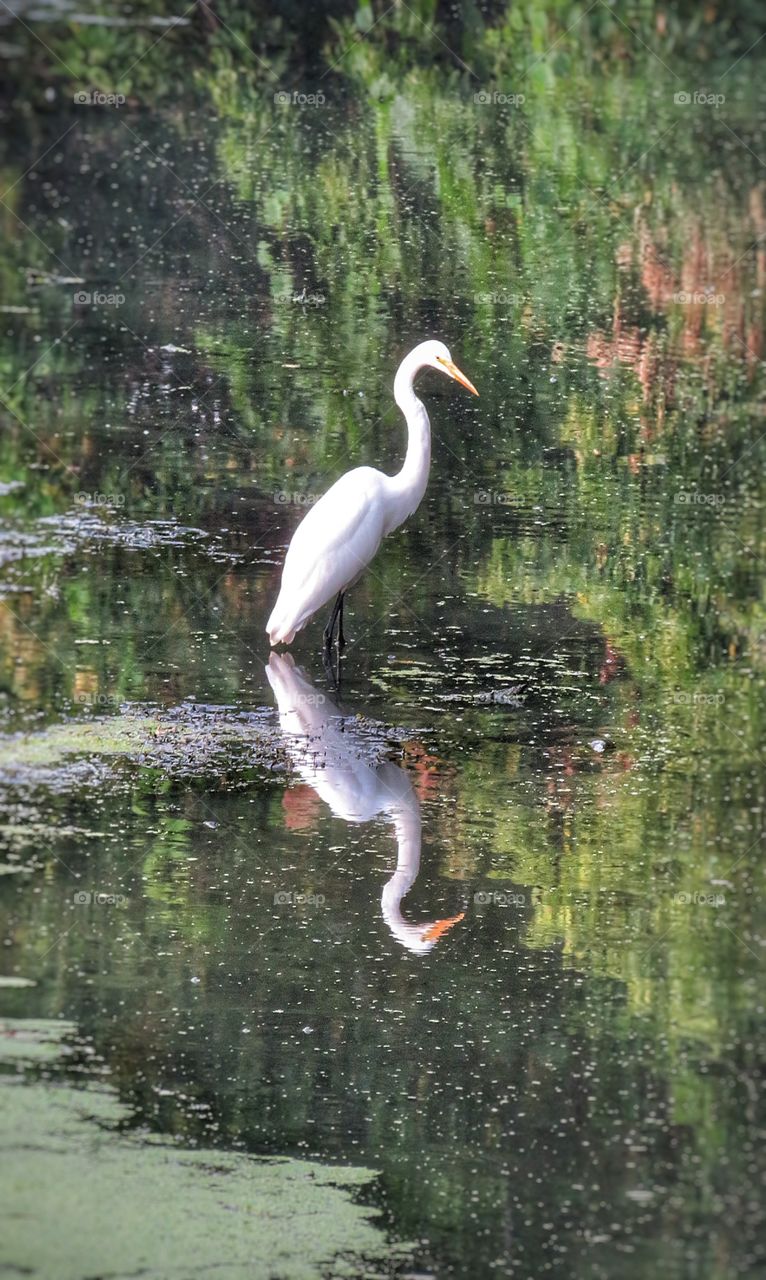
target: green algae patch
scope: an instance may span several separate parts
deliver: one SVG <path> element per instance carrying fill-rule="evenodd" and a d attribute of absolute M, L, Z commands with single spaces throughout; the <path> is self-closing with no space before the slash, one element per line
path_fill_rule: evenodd
<path fill-rule="evenodd" d="M 185 703 L 165 710 L 128 703 L 118 715 L 65 721 L 34 732 L 0 736 L 0 783 L 15 789 L 33 787 L 58 792 L 98 786 L 115 777 L 123 764 L 141 767 L 146 773 L 154 769 L 164 777 L 183 779 L 210 778 L 235 780 L 250 777 L 254 771 L 292 771 L 290 755 L 271 707 L 247 713 L 234 708 Z M 397 750 L 410 731 L 394 729 L 359 716 L 342 716 L 338 719 L 354 730 L 354 748 L 374 764 Z M 29 814 L 17 828 L 6 822 L 5 831 L 17 841 L 28 841 L 30 834 Z M 87 837 L 88 832 L 78 830 L 71 833 Z"/>
<path fill-rule="evenodd" d="M 0 781 L 10 785 L 43 785 L 58 789 L 71 785 L 100 784 L 121 762 L 158 769 L 168 776 L 189 777 L 261 767 L 272 768 L 286 761 L 271 711 L 239 712 L 230 708 L 184 704 L 174 708 L 161 710 L 130 705 L 114 716 L 69 720 L 38 731 L 0 736 Z"/>
<path fill-rule="evenodd" d="M 336 1167 L 286 1158 L 259 1158 L 218 1150 L 185 1148 L 161 1137 L 119 1131 L 130 1115 L 112 1090 L 91 1084 L 81 1089 L 8 1074 L 0 1076 L 0 1188 L 6 1224 L 0 1254 L 4 1271 L 49 1280 L 76 1280 L 107 1275 L 113 1280 L 143 1275 L 155 1280 L 210 1275 L 219 1280 L 267 1279 L 312 1280 L 322 1276 L 351 1277 L 393 1275 L 405 1258 L 399 1247 L 389 1245 L 371 1210 L 355 1203 L 354 1196 L 375 1177 L 369 1169 Z M 46 1058 L 67 1024 L 15 1022 L 10 1037 L 22 1052 L 6 1053 L 0 1041 L 0 1054 L 19 1068 L 19 1056 L 33 1064 L 43 1052 Z"/>
<path fill-rule="evenodd" d="M 89 721 L 75 720 L 52 726 L 48 729 L 28 734 L 5 735 L 0 738 L 0 772 L 55 766 L 70 757 L 96 755 L 108 757 L 121 755 L 130 756 L 145 749 L 158 730 L 158 721 L 148 716 L 126 715 Z"/>

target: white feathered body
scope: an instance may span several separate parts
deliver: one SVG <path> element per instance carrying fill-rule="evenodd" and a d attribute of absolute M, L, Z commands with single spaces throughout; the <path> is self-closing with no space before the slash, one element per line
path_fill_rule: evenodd
<path fill-rule="evenodd" d="M 279 597 L 267 624 L 267 630 L 271 644 L 290 643 L 295 635 L 318 610 L 349 588 L 374 557 L 386 531 L 385 506 L 381 500 L 389 478 L 372 467 L 359 467 L 343 475 L 307 513 L 293 535 L 285 560 Z"/>
<path fill-rule="evenodd" d="M 431 341 L 419 345 L 401 362 L 394 384 L 394 397 L 407 422 L 408 440 L 406 456 L 401 470 L 391 477 L 371 467 L 359 466 L 341 477 L 304 517 L 293 536 L 286 555 L 279 595 L 266 627 L 271 645 L 291 642 L 312 616 L 353 584 L 375 556 L 383 537 L 398 527 L 419 505 L 427 487 L 430 464 L 430 423 L 424 406 L 414 393 L 413 380 L 423 366 L 451 371 L 475 391 L 454 366 L 445 344 Z"/>

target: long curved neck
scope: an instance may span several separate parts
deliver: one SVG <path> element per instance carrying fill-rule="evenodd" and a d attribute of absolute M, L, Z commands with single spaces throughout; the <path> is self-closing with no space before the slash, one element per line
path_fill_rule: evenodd
<path fill-rule="evenodd" d="M 414 379 L 422 364 L 417 352 L 412 352 L 401 364 L 397 372 L 394 384 L 394 397 L 406 420 L 408 431 L 408 442 L 406 455 L 402 468 L 390 481 L 393 504 L 387 524 L 386 533 L 396 529 L 420 504 L 427 486 L 430 468 L 431 448 L 430 421 L 425 407 L 414 391 Z"/>

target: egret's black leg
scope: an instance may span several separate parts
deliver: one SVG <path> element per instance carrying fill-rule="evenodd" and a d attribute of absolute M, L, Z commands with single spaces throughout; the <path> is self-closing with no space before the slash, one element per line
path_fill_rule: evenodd
<path fill-rule="evenodd" d="M 346 643 L 343 627 L 343 619 L 344 609 L 345 593 L 341 593 L 339 597 L 340 603 L 338 625 L 338 645 L 339 649 L 344 648 Z"/>
<path fill-rule="evenodd" d="M 326 676 L 337 697 L 340 692 L 340 661 L 338 656 L 334 663 L 332 649 L 330 645 L 326 644 L 323 649 L 323 664 Z"/>
<path fill-rule="evenodd" d="M 336 620 L 342 608 L 343 593 L 339 592 L 334 604 L 333 609 L 324 632 L 325 649 L 329 650 L 332 645 L 333 636 Z"/>

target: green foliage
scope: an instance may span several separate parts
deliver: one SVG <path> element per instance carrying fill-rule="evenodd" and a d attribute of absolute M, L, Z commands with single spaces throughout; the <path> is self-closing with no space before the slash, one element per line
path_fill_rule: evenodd
<path fill-rule="evenodd" d="M 481 85 L 491 82 L 520 89 L 552 89 L 560 76 L 590 75 L 600 67 L 642 66 L 649 55 L 660 65 L 679 55 L 692 65 L 735 60 L 757 42 L 763 30 L 762 15 L 754 0 L 741 0 L 735 5 L 667 5 L 659 0 L 586 6 L 567 0 L 506 0 L 485 9 L 474 0 L 444 6 L 435 0 L 390 4 L 385 0 L 329 0 L 306 7 L 295 2 L 196 4 L 179 14 L 177 6 L 141 0 L 122 11 L 71 17 L 63 8 L 60 17 L 15 24 L 10 83 L 21 94 L 32 73 L 41 86 L 60 83 L 67 93 L 91 89 L 130 96 L 146 107 L 175 94 L 180 80 L 219 104 L 246 83 L 265 91 L 301 76 L 318 76 L 324 84 L 348 80 L 376 96 L 386 96 L 399 78 L 416 69 L 435 68 L 441 77 Z"/>
<path fill-rule="evenodd" d="M 540 63 L 533 60 L 579 11 L 522 6 L 476 23 L 468 46 L 448 40 L 499 89 L 524 74 L 523 104 L 474 102 L 474 81 L 410 13 L 363 10 L 341 68 L 350 91 L 307 111 L 275 103 L 273 78 L 248 75 L 220 33 L 205 34 L 183 73 L 214 106 L 214 120 L 174 101 L 157 113 L 93 114 L 62 144 L 71 117 L 33 120 L 23 152 L 44 157 L 33 176 L 9 154 L 2 165 L 12 212 L 0 279 L 9 308 L 0 327 L 2 582 L 0 646 L 5 728 L 26 734 L 2 829 L 9 848 L 1 899 L 8 959 L 38 987 L 3 990 L 12 1008 L 78 1019 L 143 1122 L 180 1140 L 363 1161 L 377 1168 L 397 1232 L 430 1241 L 422 1270 L 490 1274 L 510 1239 L 518 1274 L 687 1274 L 716 1280 L 747 1272 L 757 1244 L 752 1132 L 764 1122 L 757 1097 L 763 878 L 760 838 L 764 663 L 762 178 L 749 64 L 727 77 L 727 114 L 682 111 L 672 102 L 677 83 L 696 84 L 696 63 L 677 60 L 666 75 L 602 6 Z M 419 787 L 424 833 L 422 872 L 405 906 L 414 919 L 466 915 L 417 968 L 396 946 L 379 914 L 380 889 L 396 856 L 390 823 L 346 824 L 294 776 L 246 715 L 269 701 L 263 629 L 285 543 L 307 500 L 353 462 L 394 467 L 404 443 L 389 388 L 399 355 L 426 332 L 443 335 L 482 395 L 470 403 L 433 379 L 423 384 L 434 424 L 434 465 L 426 503 L 354 590 L 346 695 L 351 712 L 402 726 L 395 755 Z M 201 700 L 228 706 L 179 743 L 155 733 Z M 746 33 L 726 18 L 702 28 L 690 9 L 691 56 Z M 75 906 L 73 890 L 121 886 L 127 900 L 117 916 Z M 68 275 L 126 294 L 121 308 L 77 307 Z M 326 912 L 279 914 L 273 895 L 284 887 L 324 895 Z M 477 903 L 475 888 L 520 893 L 520 908 Z M 322 687 L 313 629 L 296 650 Z M 296 53 L 268 55 L 281 86 Z M 342 43 L 343 26 L 324 36 L 325 59 Z M 493 696 L 520 683 L 516 704 Z"/>

